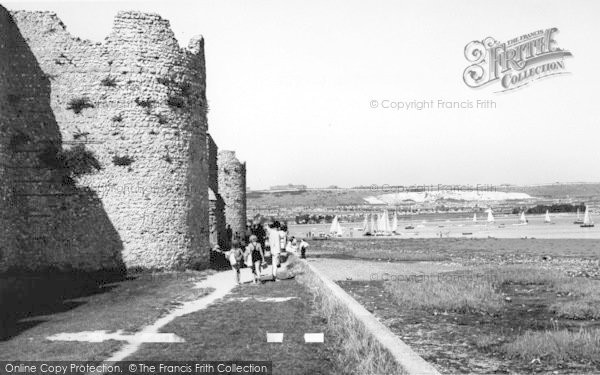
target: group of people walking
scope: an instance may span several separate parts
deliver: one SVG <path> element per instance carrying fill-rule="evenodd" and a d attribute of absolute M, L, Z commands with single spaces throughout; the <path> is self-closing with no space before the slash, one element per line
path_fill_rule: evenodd
<path fill-rule="evenodd" d="M 249 225 L 244 239 L 238 235 L 233 237 L 231 241 L 231 248 L 227 254 L 227 258 L 232 268 L 235 272 L 236 282 L 240 285 L 240 269 L 246 267 L 251 268 L 254 278 L 254 284 L 258 284 L 261 279 L 262 270 L 271 265 L 272 280 L 278 281 L 277 274 L 277 270 L 287 259 L 290 254 L 299 252 L 301 258 L 305 258 L 309 244 L 303 239 L 299 241 L 294 237 L 288 235 L 287 226 L 276 221 L 263 226 L 259 224 Z"/>

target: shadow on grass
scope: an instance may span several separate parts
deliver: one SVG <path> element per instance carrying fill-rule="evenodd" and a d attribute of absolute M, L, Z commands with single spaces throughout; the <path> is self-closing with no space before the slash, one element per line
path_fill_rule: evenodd
<path fill-rule="evenodd" d="M 23 331 L 31 328 L 45 321 L 44 316 L 67 311 L 80 306 L 86 302 L 77 299 L 111 291 L 115 286 L 103 285 L 111 282 L 122 281 L 124 277 L 121 271 L 92 273 L 47 271 L 42 273 L 26 273 L 3 275 L 0 279 L 0 299 L 2 308 L 0 312 L 0 341 L 5 341 L 17 335 Z"/>

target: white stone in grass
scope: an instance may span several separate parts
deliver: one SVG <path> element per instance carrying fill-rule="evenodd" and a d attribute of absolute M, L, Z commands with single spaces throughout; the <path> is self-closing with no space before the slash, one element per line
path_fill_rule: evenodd
<path fill-rule="evenodd" d="M 244 302 L 250 300 L 252 300 L 258 302 L 285 302 L 293 299 L 297 299 L 299 297 L 242 297 L 233 299 L 231 299 L 235 301 Z"/>
<path fill-rule="evenodd" d="M 305 342 L 308 343 L 323 343 L 324 341 L 324 333 L 305 333 L 304 338 Z"/>
<path fill-rule="evenodd" d="M 267 342 L 270 343 L 282 343 L 284 333 L 267 333 Z"/>
<path fill-rule="evenodd" d="M 99 330 L 97 331 L 86 331 L 71 333 L 61 333 L 47 337 L 48 340 L 53 341 L 67 341 L 90 342 L 96 343 L 110 340 L 123 341 L 131 343 L 178 343 L 185 342 L 185 340 L 173 333 L 143 332 L 132 334 L 125 334 L 122 329 L 111 333 L 104 330 Z"/>

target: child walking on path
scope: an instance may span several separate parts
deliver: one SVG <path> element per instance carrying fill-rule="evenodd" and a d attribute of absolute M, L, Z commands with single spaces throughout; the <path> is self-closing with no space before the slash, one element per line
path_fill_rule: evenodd
<path fill-rule="evenodd" d="M 239 286 L 240 282 L 240 270 L 243 264 L 244 253 L 240 246 L 240 242 L 237 240 L 233 240 L 231 244 L 232 247 L 229 253 L 228 258 L 232 268 L 235 272 L 236 277 L 236 281 Z"/>

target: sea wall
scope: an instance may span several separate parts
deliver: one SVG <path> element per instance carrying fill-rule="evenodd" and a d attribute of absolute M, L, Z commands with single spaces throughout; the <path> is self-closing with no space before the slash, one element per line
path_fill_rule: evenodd
<path fill-rule="evenodd" d="M 15 269 L 37 270 L 47 268 L 90 270 L 112 268 L 173 269 L 196 268 L 208 266 L 209 230 L 206 95 L 203 38 L 191 39 L 188 48 L 180 48 L 167 21 L 156 15 L 130 11 L 117 13 L 112 31 L 103 43 L 95 43 L 74 37 L 68 33 L 64 24 L 53 13 L 20 11 L 10 13 L 0 6 L 0 211 L 0 271 Z"/>

